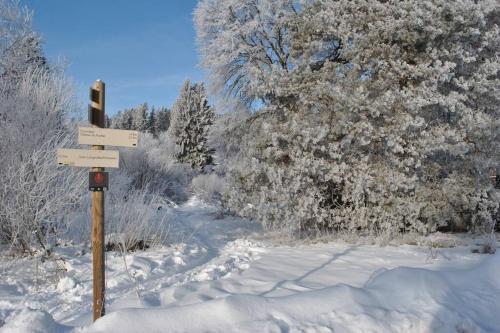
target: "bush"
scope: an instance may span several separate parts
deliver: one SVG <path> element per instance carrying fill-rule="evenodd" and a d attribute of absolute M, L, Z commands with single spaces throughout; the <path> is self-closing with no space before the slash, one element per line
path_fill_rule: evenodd
<path fill-rule="evenodd" d="M 216 206 L 218 209 L 218 217 L 222 218 L 225 210 L 224 203 L 222 199 L 225 192 L 226 187 L 226 183 L 225 178 L 221 177 L 214 173 L 210 174 L 205 174 L 199 175 L 193 178 L 191 185 L 191 191 L 202 200 L 207 203 Z"/>
<path fill-rule="evenodd" d="M 160 216 L 158 208 L 160 204 L 159 197 L 150 193 L 147 188 L 143 190 L 132 190 L 123 195 L 108 195 L 106 215 L 106 250 L 118 250 L 124 252 L 136 250 L 143 250 L 149 248 L 157 248 L 164 245 L 169 229 L 168 221 L 165 220 L 165 214 Z"/>
<path fill-rule="evenodd" d="M 70 222 L 65 219 L 66 215 L 79 208 L 86 187 L 86 172 L 82 170 L 56 166 L 56 149 L 67 145 L 70 141 L 65 134 L 56 135 L 50 140 L 44 143 L 21 161 L 8 168 L 2 176 L 4 180 L 0 189 L 0 239 L 10 245 L 13 250 L 31 254 L 37 247 L 48 253 L 53 243 L 49 245 L 51 239 L 55 241 L 58 236 L 70 226 Z"/>
<path fill-rule="evenodd" d="M 182 202 L 188 199 L 189 195 L 189 186 L 193 177 L 197 174 L 189 165 L 178 163 L 175 156 L 175 144 L 166 133 L 161 134 L 157 140 L 151 134 L 141 133 L 138 147 L 132 150 L 126 149 L 121 150 L 121 167 L 119 173 L 125 173 L 131 179 L 130 188 L 139 190 L 147 188 L 153 192 L 169 198 L 177 202 Z"/>

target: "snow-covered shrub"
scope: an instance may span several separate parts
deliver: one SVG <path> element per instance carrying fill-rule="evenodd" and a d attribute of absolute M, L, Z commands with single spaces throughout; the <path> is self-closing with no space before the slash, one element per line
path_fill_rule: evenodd
<path fill-rule="evenodd" d="M 132 184 L 133 188 L 141 189 L 150 184 L 155 175 L 156 170 L 155 166 L 151 164 L 148 155 L 151 150 L 155 149 L 158 143 L 149 133 L 140 133 L 139 143 L 137 148 L 131 149 L 121 149 L 120 154 L 120 172 L 126 172 L 132 180 Z"/>
<path fill-rule="evenodd" d="M 86 173 L 82 170 L 56 166 L 56 149 L 71 144 L 67 134 L 61 134 L 53 133 L 53 138 L 42 144 L 29 154 L 25 153 L 23 160 L 18 162 L 3 170 L 0 188 L 0 240 L 9 244 L 13 250 L 25 253 L 33 253 L 34 249 L 40 249 L 48 253 L 57 240 L 58 236 L 69 228 L 71 221 L 66 220 L 66 215 L 80 208 L 80 201 L 85 193 Z"/>
<path fill-rule="evenodd" d="M 53 136 L 61 131 L 66 131 L 65 117 L 74 110 L 72 87 L 71 83 L 59 72 L 36 68 L 29 68 L 22 75 L 14 90 L 11 83 L 5 81 L 5 85 L 0 84 L 0 98 L 2 102 L 0 108 L 0 137 L 3 156 L 0 162 L 0 168 L 4 168 L 8 165 L 23 160 L 25 154 L 29 154 L 45 142 L 51 140 Z"/>
<path fill-rule="evenodd" d="M 219 207 L 221 215 L 224 211 L 222 197 L 225 192 L 225 178 L 222 177 L 214 173 L 209 174 L 201 174 L 193 178 L 191 186 L 191 191 L 197 196 L 205 202 Z"/>
<path fill-rule="evenodd" d="M 231 165 L 228 201 L 229 207 L 245 215 L 258 218 L 266 227 L 291 232 L 334 230 L 368 231 L 390 237 L 395 233 L 413 231 L 425 234 L 445 227 L 470 231 L 477 222 L 491 231 L 498 204 L 497 195 L 488 180 L 488 169 L 499 165 L 500 46 L 499 2 L 463 0 L 451 3 L 446 0 L 389 2 L 375 0 L 353 1 L 348 0 L 304 2 L 298 11 L 268 11 L 269 16 L 277 15 L 285 28 L 281 43 L 287 46 L 287 66 L 258 67 L 265 70 L 266 81 L 252 75 L 258 70 L 244 72 L 246 61 L 236 72 L 231 61 L 238 52 L 262 49 L 262 45 L 250 46 L 254 31 L 265 31 L 260 18 L 243 9 L 248 2 L 234 0 L 222 1 L 201 1 L 197 14 L 198 29 L 204 63 L 212 70 L 210 79 L 231 89 L 231 74 L 239 74 L 254 96 L 263 96 L 264 103 L 260 111 L 241 126 L 241 146 L 237 157 Z M 247 6 L 265 6 L 269 1 L 253 1 Z M 209 14 L 219 15 L 222 20 L 212 20 Z M 218 29 L 211 29 L 210 21 L 220 25 Z M 208 50 L 208 44 L 218 51 Z"/>
<path fill-rule="evenodd" d="M 158 196 L 153 194 L 147 188 L 142 190 L 130 190 L 123 194 L 117 195 L 111 192 L 107 195 L 106 224 L 106 248 L 109 250 L 118 250 L 124 252 L 141 249 L 154 248 L 163 245 L 169 230 L 168 221 L 165 220 L 165 216 L 158 208 L 159 203 Z"/>
<path fill-rule="evenodd" d="M 150 133 L 141 133 L 138 147 L 134 149 L 122 149 L 120 155 L 120 170 L 112 172 L 115 174 L 123 173 L 130 178 L 130 189 L 144 189 L 148 187 L 150 191 L 167 197 L 177 202 L 181 202 L 187 200 L 189 196 L 189 188 L 192 178 L 198 173 L 188 165 L 178 162 L 175 155 L 175 143 L 168 134 L 162 132 L 156 140 Z"/>
<path fill-rule="evenodd" d="M 80 200 L 85 192 L 83 171 L 66 168 L 57 168 L 55 149 L 73 145 L 76 137 L 72 124 L 68 124 L 68 118 L 78 111 L 74 104 L 73 86 L 59 67 L 49 65 L 43 54 L 40 39 L 32 27 L 30 12 L 20 6 L 18 1 L 0 0 L 0 176 L 2 180 L 0 184 L 0 242 L 7 242 L 15 250 L 31 253 L 36 249 L 41 249 L 48 253 L 59 233 L 68 227 L 67 213 L 78 209 Z"/>
<path fill-rule="evenodd" d="M 215 121 L 210 130 L 208 140 L 208 146 L 214 150 L 214 162 L 213 169 L 220 174 L 225 175 L 229 164 L 238 153 L 240 148 L 241 138 L 244 132 L 241 129 L 241 125 L 251 116 L 247 108 L 239 103 L 227 103 L 230 104 L 225 106 L 230 108 L 227 113 L 221 114 L 216 116 Z"/>
<path fill-rule="evenodd" d="M 193 177 L 197 174 L 197 171 L 192 169 L 190 165 L 178 162 L 176 156 L 176 150 L 175 143 L 168 133 L 164 133 L 159 136 L 155 146 L 147 150 L 148 162 L 155 171 L 155 174 L 151 182 L 151 187 L 155 192 L 163 194 L 176 202 L 181 202 L 187 200 L 189 196 L 189 186 Z"/>

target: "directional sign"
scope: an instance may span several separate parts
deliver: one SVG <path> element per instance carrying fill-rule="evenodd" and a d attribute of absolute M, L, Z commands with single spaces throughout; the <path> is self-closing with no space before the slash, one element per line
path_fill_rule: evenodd
<path fill-rule="evenodd" d="M 79 127 L 79 135 L 78 142 L 79 144 L 100 145 L 105 145 L 127 147 L 137 147 L 138 141 L 138 131 L 111 129 L 88 127 Z"/>
<path fill-rule="evenodd" d="M 119 168 L 119 151 L 99 150 L 93 150 L 71 149 L 57 149 L 57 161 L 59 165 L 81 167 L 88 167 Z"/>

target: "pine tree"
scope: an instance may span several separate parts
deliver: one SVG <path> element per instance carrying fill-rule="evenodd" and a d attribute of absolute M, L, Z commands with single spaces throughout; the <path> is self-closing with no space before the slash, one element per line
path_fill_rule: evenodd
<path fill-rule="evenodd" d="M 167 109 L 167 108 L 163 107 L 158 110 L 157 115 L 157 119 L 156 132 L 158 135 L 163 132 L 165 132 L 169 129 L 170 125 L 171 112 Z"/>
<path fill-rule="evenodd" d="M 124 129 L 131 130 L 133 129 L 133 109 L 126 109 L 124 112 L 123 125 L 122 125 Z"/>
<path fill-rule="evenodd" d="M 111 118 L 109 116 L 105 115 L 105 128 L 111 128 Z"/>
<path fill-rule="evenodd" d="M 131 124 L 130 129 L 135 130 L 142 132 L 145 132 L 147 128 L 148 110 L 148 105 L 147 103 L 143 103 L 137 107 L 133 108 L 130 110 L 131 114 Z"/>
<path fill-rule="evenodd" d="M 152 136 L 156 138 L 157 136 L 157 123 L 156 112 L 154 107 L 152 107 L 150 112 L 148 116 L 147 127 L 146 131 L 152 135 Z"/>
<path fill-rule="evenodd" d="M 169 130 L 169 134 L 175 141 L 177 148 L 177 155 L 178 161 L 189 164 L 194 168 L 198 169 L 202 169 L 207 165 L 212 163 L 212 154 L 207 145 L 208 132 L 209 128 L 213 123 L 215 115 L 213 109 L 208 105 L 204 85 L 200 83 L 191 84 L 188 79 L 181 89 L 180 94 L 172 110 L 171 123 Z"/>

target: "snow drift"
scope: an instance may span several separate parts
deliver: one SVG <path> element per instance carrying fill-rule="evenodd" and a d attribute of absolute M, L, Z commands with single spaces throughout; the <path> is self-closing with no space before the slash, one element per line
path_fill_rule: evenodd
<path fill-rule="evenodd" d="M 471 269 L 436 271 L 419 268 L 402 267 L 389 270 L 379 270 L 360 288 L 339 284 L 318 290 L 280 297 L 268 297 L 238 294 L 186 306 L 143 309 L 124 309 L 107 315 L 90 326 L 75 328 L 57 324 L 47 313 L 24 310 L 6 324 L 1 331 L 8 332 L 203 332 L 395 332 L 498 332 L 500 328 L 500 279 L 500 254 L 487 257 Z"/>

